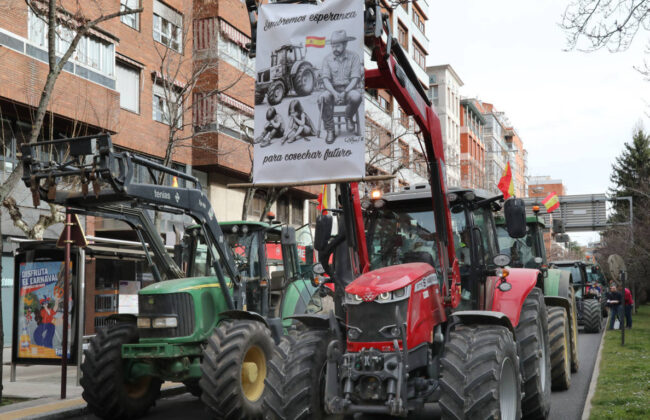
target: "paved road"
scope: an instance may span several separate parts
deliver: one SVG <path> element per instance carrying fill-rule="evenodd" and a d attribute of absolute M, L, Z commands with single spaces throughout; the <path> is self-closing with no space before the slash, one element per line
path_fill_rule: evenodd
<path fill-rule="evenodd" d="M 601 334 L 587 334 L 580 332 L 579 337 L 580 367 L 578 372 L 572 375 L 571 387 L 568 391 L 556 392 L 552 393 L 552 407 L 549 419 L 558 420 L 580 420 L 582 416 L 584 405 L 592 375 L 597 352 L 600 341 Z M 205 412 L 201 402 L 196 398 L 187 393 L 158 400 L 156 407 L 151 409 L 145 419 L 169 419 L 190 418 L 194 420 L 210 419 L 209 415 Z M 439 418 L 439 410 L 436 404 L 428 405 L 424 414 L 416 418 L 431 419 Z M 80 420 L 97 420 L 97 416 L 87 415 L 74 418 Z"/>

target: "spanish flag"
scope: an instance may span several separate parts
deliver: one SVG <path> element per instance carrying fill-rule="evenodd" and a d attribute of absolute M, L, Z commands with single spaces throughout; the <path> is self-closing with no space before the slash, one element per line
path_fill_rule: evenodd
<path fill-rule="evenodd" d="M 505 199 L 507 199 L 514 195 L 514 183 L 512 177 L 512 173 L 509 161 L 507 163 L 505 169 L 501 178 L 498 184 L 498 189 L 502 191 Z"/>
<path fill-rule="evenodd" d="M 324 37 L 308 36 L 306 38 L 305 46 L 307 47 L 324 48 L 326 44 L 326 38 Z"/>
<path fill-rule="evenodd" d="M 550 213 L 559 208 L 560 204 L 559 203 L 559 199 L 556 193 L 555 192 L 551 192 L 542 202 L 542 203 L 546 208 L 547 212 Z"/>
<path fill-rule="evenodd" d="M 327 185 L 326 183 L 323 187 L 322 191 L 318 196 L 318 202 L 317 211 L 321 212 L 324 215 L 328 214 L 327 213 L 326 208 L 328 204 L 327 201 Z"/>

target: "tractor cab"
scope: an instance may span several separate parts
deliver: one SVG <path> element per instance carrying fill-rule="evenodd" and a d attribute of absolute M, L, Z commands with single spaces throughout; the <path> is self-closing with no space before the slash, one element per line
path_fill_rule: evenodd
<path fill-rule="evenodd" d="M 313 295 L 316 289 L 311 280 L 313 275 L 312 268 L 314 260 L 313 243 L 309 226 L 303 226 L 298 229 L 272 222 L 240 221 L 220 222 L 226 242 L 232 251 L 237 268 L 246 287 L 247 305 L 249 310 L 275 317 L 317 312 L 322 308 L 319 297 Z M 186 230 L 183 240 L 183 266 L 188 277 L 215 275 L 211 271 L 210 256 L 199 225 L 194 225 Z M 289 327 L 292 322 L 285 319 L 284 326 Z"/>
<path fill-rule="evenodd" d="M 556 261 L 551 263 L 553 267 L 565 271 L 569 271 L 571 274 L 573 286 L 575 290 L 575 295 L 577 300 L 593 298 L 599 298 L 602 293 L 602 287 L 593 287 L 589 282 L 585 263 L 581 261 Z"/>
<path fill-rule="evenodd" d="M 535 216 L 528 216 L 526 219 L 526 236 L 522 238 L 512 238 L 506 229 L 504 217 L 500 216 L 495 219 L 497 230 L 497 234 L 500 253 L 510 256 L 511 260 L 510 267 L 531 268 L 539 269 L 545 272 L 547 268 L 547 263 L 546 250 L 544 245 L 543 232 L 545 227 L 544 222 Z"/>

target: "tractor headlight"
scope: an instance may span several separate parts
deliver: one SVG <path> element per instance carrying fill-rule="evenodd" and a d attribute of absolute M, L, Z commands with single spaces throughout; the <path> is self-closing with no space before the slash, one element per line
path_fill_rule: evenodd
<path fill-rule="evenodd" d="M 381 293 L 377 298 L 378 301 L 386 301 L 391 299 L 391 293 L 389 292 L 383 292 L 385 293 Z"/>
<path fill-rule="evenodd" d="M 406 296 L 408 287 L 407 285 L 406 287 L 393 291 L 393 298 L 398 299 L 400 299 Z"/>
<path fill-rule="evenodd" d="M 178 325 L 178 321 L 176 317 L 158 317 L 153 319 L 152 326 L 154 328 L 176 328 Z"/>
<path fill-rule="evenodd" d="M 345 295 L 346 301 L 349 303 L 355 304 L 361 302 L 362 300 L 361 296 L 355 294 L 349 293 L 346 292 Z"/>
<path fill-rule="evenodd" d="M 151 319 L 147 317 L 138 317 L 137 320 L 137 328 L 151 328 Z"/>

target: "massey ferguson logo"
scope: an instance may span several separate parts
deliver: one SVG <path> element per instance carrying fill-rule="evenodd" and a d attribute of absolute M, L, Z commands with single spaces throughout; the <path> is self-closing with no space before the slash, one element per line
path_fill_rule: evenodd
<path fill-rule="evenodd" d="M 171 200 L 171 196 L 170 193 L 164 191 L 154 190 L 154 197 L 157 198 L 162 199 Z"/>

